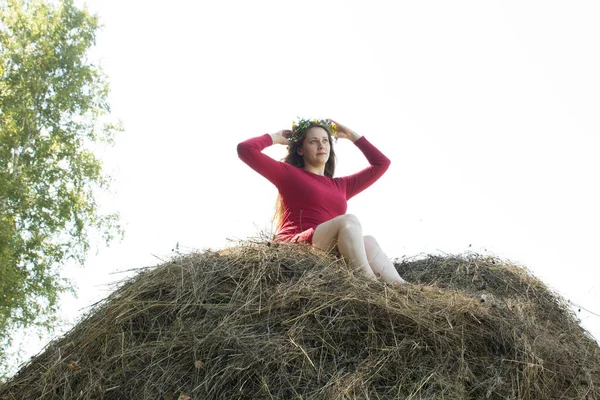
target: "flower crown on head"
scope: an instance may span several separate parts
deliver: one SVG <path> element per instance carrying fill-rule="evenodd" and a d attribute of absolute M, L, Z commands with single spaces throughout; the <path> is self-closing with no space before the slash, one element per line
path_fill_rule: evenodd
<path fill-rule="evenodd" d="M 331 134 L 333 136 L 337 139 L 337 125 L 334 123 L 326 119 L 321 120 L 313 119 L 302 119 L 298 116 L 298 122 L 292 120 L 292 133 L 289 138 L 290 142 L 295 142 L 303 135 L 305 131 L 314 126 L 328 126 Z"/>

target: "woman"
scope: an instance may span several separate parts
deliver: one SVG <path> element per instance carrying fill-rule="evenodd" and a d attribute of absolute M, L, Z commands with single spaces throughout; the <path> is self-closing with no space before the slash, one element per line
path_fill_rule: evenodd
<path fill-rule="evenodd" d="M 354 215 L 346 214 L 347 200 L 364 190 L 382 176 L 389 166 L 390 160 L 386 157 L 362 136 L 343 125 L 330 120 L 302 120 L 291 130 L 283 130 L 249 139 L 239 144 L 237 149 L 240 159 L 275 185 L 279 191 L 276 240 L 308 243 L 327 252 L 336 246 L 339 252 L 352 267 L 361 267 L 366 276 L 372 279 L 379 277 L 392 284 L 399 284 L 404 282 L 389 259 L 372 236 L 363 236 L 361 225 Z M 332 145 L 332 129 L 336 131 L 338 138 L 351 140 L 363 153 L 371 165 L 367 168 L 350 176 L 334 178 L 335 156 Z M 262 153 L 263 149 L 274 144 L 288 145 L 288 154 L 282 163 Z"/>

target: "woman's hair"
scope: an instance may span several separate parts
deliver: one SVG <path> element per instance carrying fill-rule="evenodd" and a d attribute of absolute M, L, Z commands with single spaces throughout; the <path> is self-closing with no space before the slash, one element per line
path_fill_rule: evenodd
<path fill-rule="evenodd" d="M 304 168 L 304 158 L 298 154 L 298 149 L 302 148 L 306 134 L 312 127 L 319 127 L 324 129 L 327 133 L 330 146 L 330 152 L 328 161 L 325 165 L 324 174 L 326 176 L 332 178 L 335 172 L 335 154 L 332 141 L 332 135 L 329 126 L 320 124 L 313 124 L 311 123 L 300 135 L 297 140 L 288 145 L 288 154 L 282 161 L 286 163 L 302 169 Z M 278 194 L 275 207 L 275 212 L 273 217 L 273 221 L 275 224 L 275 231 L 279 230 L 283 221 L 283 214 L 284 208 L 282 199 L 280 194 Z"/>

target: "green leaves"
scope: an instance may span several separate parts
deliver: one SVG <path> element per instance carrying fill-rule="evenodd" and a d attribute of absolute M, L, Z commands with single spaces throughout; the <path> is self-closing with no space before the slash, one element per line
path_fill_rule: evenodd
<path fill-rule="evenodd" d="M 294 121 L 292 123 L 292 134 L 290 137 L 290 141 L 294 142 L 298 140 L 303 137 L 304 133 L 310 128 L 316 126 L 322 127 L 328 130 L 332 134 L 330 135 L 336 136 L 337 132 L 337 127 L 335 123 L 333 123 L 326 119 L 319 120 L 315 119 L 305 119 L 298 117 L 298 122 Z"/>
<path fill-rule="evenodd" d="M 71 0 L 53 2 L 18 0 L 8 0 L 0 4 L 0 343 L 9 341 L 8 330 L 33 324 L 49 327 L 59 294 L 71 288 L 60 276 L 60 266 L 70 259 L 83 263 L 89 244 L 88 231 L 99 230 L 108 241 L 120 232 L 117 215 L 100 215 L 94 192 L 108 185 L 108 178 L 102 174 L 102 165 L 91 149 L 98 143 L 111 143 L 115 133 L 121 130 L 119 123 L 103 123 L 110 109 L 107 100 L 109 88 L 102 70 L 88 61 L 87 53 L 94 44 L 98 21 L 97 17 L 75 7 Z"/>

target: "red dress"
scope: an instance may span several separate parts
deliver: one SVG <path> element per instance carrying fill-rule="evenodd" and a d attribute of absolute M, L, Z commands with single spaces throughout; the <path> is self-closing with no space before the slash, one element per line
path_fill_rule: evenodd
<path fill-rule="evenodd" d="M 284 208 L 282 224 L 276 234 L 276 240 L 312 243 L 312 238 L 315 228 L 320 224 L 346 213 L 348 200 L 368 187 L 381 177 L 390 165 L 390 160 L 378 150 L 363 136 L 353 143 L 361 150 L 369 162 L 370 166 L 352 175 L 336 178 L 331 178 L 313 173 L 286 163 L 277 161 L 262 153 L 263 149 L 273 144 L 271 134 L 264 134 L 238 144 L 237 150 L 240 159 L 266 178 L 277 187 L 282 198 Z"/>

